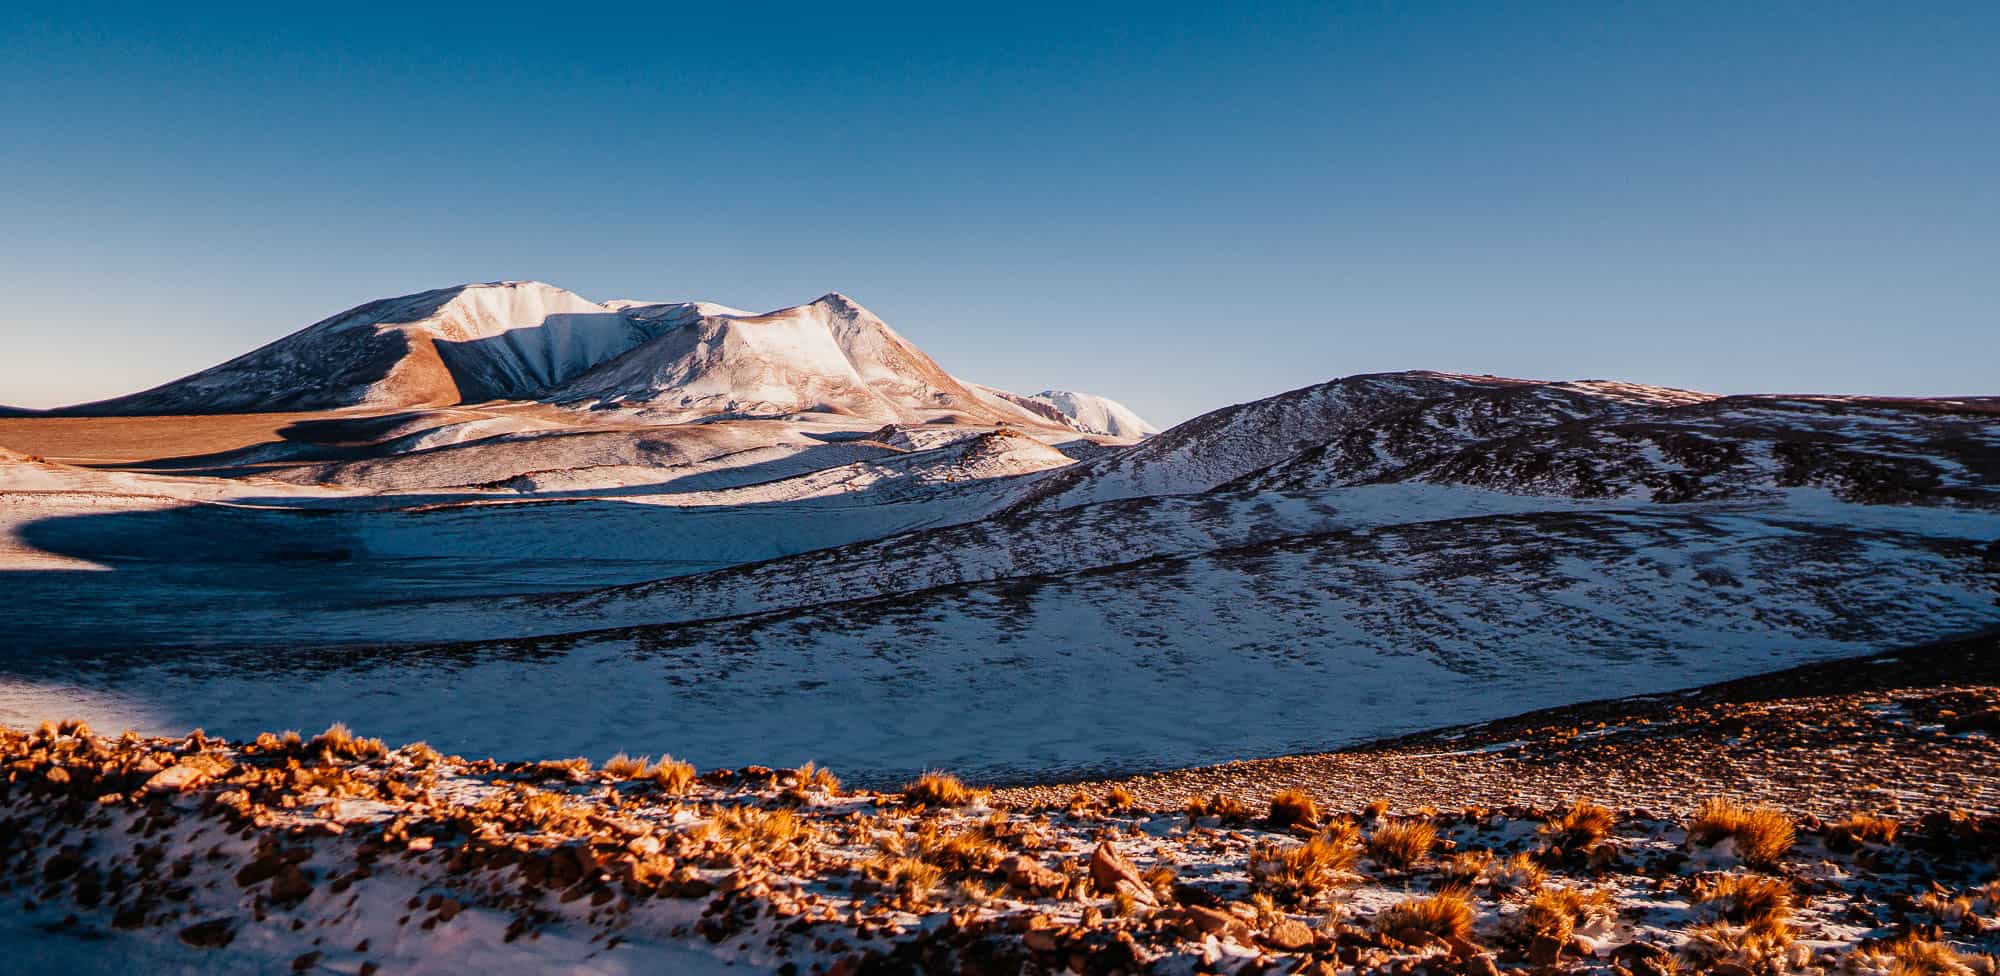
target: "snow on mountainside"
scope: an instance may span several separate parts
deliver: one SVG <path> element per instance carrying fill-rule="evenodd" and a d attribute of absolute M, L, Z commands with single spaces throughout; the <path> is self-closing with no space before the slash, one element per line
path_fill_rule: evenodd
<path fill-rule="evenodd" d="M 1205 414 L 1132 446 L 1083 463 L 1046 478 L 1019 504 L 1022 509 L 1050 509 L 1123 498 L 1204 491 L 1326 442 L 1342 430 L 1375 413 L 1404 407 L 1415 401 L 1480 389 L 1502 389 L 1532 382 L 1425 372 L 1351 376 Z"/>
<path fill-rule="evenodd" d="M 359 406 L 410 407 L 525 396 L 568 379 L 656 334 L 659 328 L 539 281 L 460 286 L 368 303 L 325 320 L 228 362 L 148 391 L 74 408 L 66 412 L 99 414 L 204 413 L 325 409 Z"/>
<path fill-rule="evenodd" d="M 1032 399 L 1048 403 L 1080 431 L 1114 437 L 1134 439 L 1157 433 L 1158 429 L 1141 418 L 1129 408 L 1109 398 L 1085 393 L 1049 390 L 1035 395 Z"/>
<path fill-rule="evenodd" d="M 1578 384 L 1549 384 L 1427 402 L 1371 418 L 1336 437 L 1230 486 L 1256 490 L 1314 490 L 1343 485 L 1420 482 L 1482 486 L 1508 491 L 1582 498 L 1636 498 L 1669 503 L 1769 495 L 1784 488 L 1812 485 L 1853 501 L 2000 506 L 1994 463 L 2000 452 L 2000 399 L 1951 401 L 1839 397 L 1730 396 L 1647 403 L 1607 402 Z"/>
<path fill-rule="evenodd" d="M 1665 502 L 1725 498 L 1795 486 L 1820 486 L 1857 501 L 1994 502 L 1994 466 L 2000 447 L 2000 398 L 1914 399 L 1813 396 L 1730 396 L 1601 381 L 1548 382 L 1421 372 L 1357 375 L 1216 411 L 1148 439 L 1043 478 L 1016 504 L 1019 510 L 1050 510 L 1112 499 L 1207 491 L 1219 488 L 1298 491 L 1377 483 L 1429 482 L 1578 498 L 1636 497 Z"/>
<path fill-rule="evenodd" d="M 1109 398 L 1091 394 L 1050 390 L 1031 396 L 1025 396 L 987 387 L 976 387 L 980 392 L 999 397 L 1043 417 L 1084 433 L 1126 440 L 1136 440 L 1159 432 L 1156 428 L 1125 406 Z"/>
<path fill-rule="evenodd" d="M 546 392 L 546 398 L 559 403 L 591 402 L 597 405 L 643 405 L 660 414 L 761 416 L 824 413 L 893 421 L 920 421 L 946 417 L 1039 424 L 1043 419 L 959 381 L 871 313 L 844 296 L 831 293 L 811 303 L 759 315 L 705 315 L 577 379 Z"/>
<path fill-rule="evenodd" d="M 126 415 L 432 407 L 495 400 L 530 400 L 638 408 L 647 423 L 719 416 L 765 416 L 818 413 L 887 421 L 1051 425 L 1116 438 L 1132 438 L 1151 429 L 1116 402 L 1086 394 L 1059 394 L 1060 402 L 989 390 L 957 379 L 866 309 L 834 292 L 811 303 L 759 315 L 709 302 L 658 303 L 619 299 L 601 304 L 541 282 L 498 282 L 453 287 L 361 305 L 218 366 L 140 393 L 67 409 L 68 414 Z"/>

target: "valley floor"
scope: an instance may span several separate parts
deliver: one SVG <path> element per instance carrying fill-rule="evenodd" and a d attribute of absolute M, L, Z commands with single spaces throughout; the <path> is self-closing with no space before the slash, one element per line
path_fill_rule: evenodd
<path fill-rule="evenodd" d="M 1579 705 L 1348 750 L 1112 781 L 983 791 L 939 775 L 890 792 L 845 789 L 823 770 L 750 768 L 699 771 L 675 762 L 491 761 L 442 756 L 421 744 L 393 750 L 335 729 L 315 739 L 111 738 L 72 725 L 0 734 L 0 940 L 9 964 L 91 973 L 127 970 L 223 972 L 706 972 L 1316 972 L 1465 974 L 1576 972 L 1655 976 L 1698 969 L 1726 976 L 1833 973 L 1991 976 L 2000 942 L 2000 760 L 2000 636 L 1989 635 L 1671 694 Z"/>

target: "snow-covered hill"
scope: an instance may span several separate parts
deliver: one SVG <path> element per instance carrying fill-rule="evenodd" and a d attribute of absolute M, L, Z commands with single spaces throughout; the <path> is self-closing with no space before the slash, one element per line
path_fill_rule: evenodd
<path fill-rule="evenodd" d="M 1035 395 L 1032 399 L 1048 403 L 1072 425 L 1080 431 L 1114 437 L 1135 439 L 1157 433 L 1158 429 L 1140 417 L 1131 409 L 1112 399 L 1092 394 L 1053 390 L 1047 390 Z"/>
<path fill-rule="evenodd" d="M 430 406 L 531 395 L 635 346 L 659 331 L 644 319 L 601 306 L 565 290 L 537 282 L 498 282 L 454 287 L 368 303 L 322 321 L 228 362 L 151 390 L 72 409 L 73 414 L 173 414 L 330 409 L 359 406 L 392 407 Z"/>

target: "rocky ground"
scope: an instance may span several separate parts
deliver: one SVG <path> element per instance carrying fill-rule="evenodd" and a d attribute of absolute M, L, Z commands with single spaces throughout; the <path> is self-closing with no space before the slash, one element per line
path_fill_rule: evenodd
<path fill-rule="evenodd" d="M 1585 705 L 1355 750 L 1101 783 L 982 792 L 938 774 L 894 792 L 847 791 L 824 769 L 697 770 L 669 760 L 499 762 L 440 755 L 420 743 L 394 750 L 336 727 L 321 736 L 267 735 L 250 742 L 101 736 L 74 724 L 0 733 L 0 890 L 8 964 L 92 973 L 91 959 L 144 959 L 146 969 L 255 972 L 676 971 L 1079 973 L 1292 972 L 1666 976 L 1683 970 L 1742 976 L 1832 972 L 1892 976 L 1991 976 L 2000 942 L 2000 816 L 1995 813 L 1996 662 L 1990 637 L 1650 699 Z"/>

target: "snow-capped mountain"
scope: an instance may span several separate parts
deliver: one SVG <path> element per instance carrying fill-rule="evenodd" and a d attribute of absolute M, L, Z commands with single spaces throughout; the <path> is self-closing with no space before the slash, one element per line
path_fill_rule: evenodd
<path fill-rule="evenodd" d="M 493 399 L 529 397 L 633 347 L 675 323 L 672 318 L 648 319 L 604 307 L 560 288 L 537 282 L 500 282 L 447 288 L 368 303 L 341 313 L 225 363 L 144 392 L 74 408 L 68 412 L 102 414 L 157 414 L 308 410 L 366 406 L 390 408 L 445 405 Z"/>
<path fill-rule="evenodd" d="M 447 406 L 497 400 L 543 400 L 562 404 L 641 408 L 654 420 L 820 413 L 885 421 L 1049 425 L 1117 439 L 1136 438 L 1151 428 L 1116 402 L 1086 394 L 1063 394 L 1046 409 L 1025 405 L 1031 399 L 962 382 L 860 305 L 836 292 L 807 304 L 758 315 L 710 302 L 593 301 L 546 283 L 510 281 L 459 286 L 372 302 L 331 317 L 223 364 L 141 393 L 71 408 L 70 414 L 173 414 Z"/>

